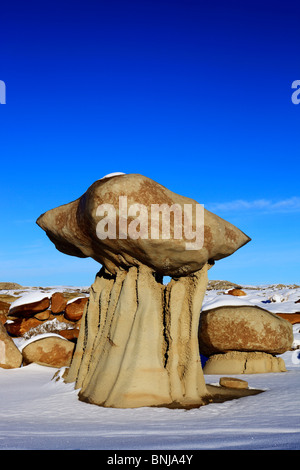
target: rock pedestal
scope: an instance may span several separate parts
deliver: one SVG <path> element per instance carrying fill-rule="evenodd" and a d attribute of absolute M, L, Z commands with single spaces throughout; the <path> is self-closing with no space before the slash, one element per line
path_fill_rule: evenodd
<path fill-rule="evenodd" d="M 207 210 L 195 200 L 176 194 L 149 178 L 136 174 L 108 175 L 92 184 L 80 198 L 46 212 L 36 220 L 59 251 L 72 256 L 92 258 L 103 266 L 91 289 L 89 301 L 85 307 L 76 349 L 66 380 L 80 389 L 79 399 L 107 407 L 167 406 L 187 408 L 204 404 L 211 398 L 204 381 L 198 343 L 198 326 L 202 303 L 207 285 L 207 270 L 215 261 L 229 256 L 250 241 L 249 237 L 236 227 Z M 166 288 L 160 281 L 164 275 L 173 278 Z"/>
<path fill-rule="evenodd" d="M 76 348 L 66 382 L 75 382 L 76 388 L 80 388 L 79 398 L 84 401 L 108 407 L 124 407 L 152 406 L 185 407 L 199 406 L 207 402 L 209 395 L 207 391 L 201 366 L 197 334 L 200 311 L 207 284 L 207 265 L 192 275 L 174 279 L 166 286 L 157 280 L 155 273 L 147 266 L 130 267 L 127 271 L 120 269 L 115 277 L 102 269 L 91 288 L 90 298 L 85 311 Z"/>
<path fill-rule="evenodd" d="M 282 358 L 274 356 L 270 354 L 262 352 L 251 352 L 232 351 L 222 354 L 217 354 L 210 356 L 204 367 L 204 372 L 206 375 L 213 374 L 250 374 L 282 372 L 286 372 L 285 364 Z"/>

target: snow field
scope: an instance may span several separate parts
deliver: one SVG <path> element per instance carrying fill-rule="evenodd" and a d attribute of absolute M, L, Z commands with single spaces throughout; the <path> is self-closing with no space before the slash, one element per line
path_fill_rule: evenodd
<path fill-rule="evenodd" d="M 173 410 L 162 408 L 113 409 L 80 402 L 72 384 L 66 384 L 61 380 L 52 380 L 57 369 L 32 364 L 18 369 L 0 369 L 0 449 L 37 450 L 70 450 L 74 449 L 91 450 L 165 450 L 172 451 L 185 450 L 190 452 L 198 450 L 293 450 L 300 449 L 300 348 L 281 354 L 288 372 L 267 374 L 231 375 L 248 381 L 250 387 L 264 390 L 264 393 L 221 403 L 216 403 L 190 410 Z M 246 300 L 274 312 L 290 313 L 300 310 L 300 305 L 294 302 L 300 298 L 300 288 L 292 289 L 284 288 L 275 292 L 273 287 L 267 287 L 263 290 L 243 289 L 247 294 Z M 228 302 L 229 296 L 219 295 L 217 291 L 207 291 L 204 308 L 217 302 Z M 293 325 L 294 337 L 294 347 L 300 344 L 300 324 Z M 206 375 L 205 379 L 207 384 L 219 384 L 220 375 Z M 280 296 L 263 305 L 262 300 L 269 300 L 274 294 Z M 15 342 L 21 350 L 24 341 L 19 340 Z M 231 302 L 236 302 L 238 298 L 231 298 Z"/>

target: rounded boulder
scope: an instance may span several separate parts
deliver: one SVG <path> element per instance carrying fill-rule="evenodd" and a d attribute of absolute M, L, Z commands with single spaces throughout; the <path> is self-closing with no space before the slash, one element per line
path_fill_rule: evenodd
<path fill-rule="evenodd" d="M 45 212 L 38 218 L 37 223 L 46 233 L 58 250 L 66 254 L 83 258 L 90 257 L 102 265 L 112 274 L 116 274 L 119 268 L 126 269 L 131 266 L 145 265 L 162 275 L 177 277 L 188 275 L 199 270 L 206 264 L 229 256 L 241 247 L 250 241 L 249 237 L 235 226 L 207 210 L 195 200 L 175 193 L 150 178 L 137 174 L 122 174 L 103 178 L 94 182 L 81 197 L 76 200 Z M 192 237 L 186 237 L 186 230 L 195 232 L 192 247 L 190 245 Z M 102 228 L 106 226 L 110 227 L 110 235 Z M 136 225 L 140 225 L 140 231 L 136 230 Z M 137 212 L 140 212 L 140 218 L 136 218 Z M 162 218 L 166 223 L 159 223 Z M 103 216 L 108 208 L 108 214 Z"/>
<path fill-rule="evenodd" d="M 259 351 L 274 354 L 281 354 L 290 349 L 293 342 L 293 329 L 291 323 L 284 319 L 264 309 L 254 306 L 223 306 L 201 312 L 199 331 L 199 338 L 200 352 L 204 355 L 209 356 L 213 354 L 231 351 Z"/>
<path fill-rule="evenodd" d="M 29 317 L 35 315 L 35 314 L 46 310 L 49 308 L 50 304 L 49 296 L 45 294 L 41 293 L 37 293 L 33 294 L 29 294 L 22 297 L 13 302 L 10 306 L 8 315 L 16 317 Z"/>
<path fill-rule="evenodd" d="M 52 313 L 57 314 L 61 313 L 64 311 L 67 304 L 67 300 L 63 293 L 59 292 L 56 292 L 52 295 L 51 300 L 51 309 Z"/>
<path fill-rule="evenodd" d="M 82 297 L 80 298 L 76 298 L 68 302 L 65 309 L 65 318 L 69 320 L 70 321 L 76 321 L 80 320 L 84 312 L 84 309 L 89 299 L 86 297 Z"/>
<path fill-rule="evenodd" d="M 22 352 L 24 365 L 27 365 L 31 363 L 35 363 L 42 365 L 56 368 L 67 367 L 70 365 L 75 345 L 73 342 L 67 340 L 62 337 L 57 336 L 49 336 L 40 338 L 38 337 L 23 347 Z"/>

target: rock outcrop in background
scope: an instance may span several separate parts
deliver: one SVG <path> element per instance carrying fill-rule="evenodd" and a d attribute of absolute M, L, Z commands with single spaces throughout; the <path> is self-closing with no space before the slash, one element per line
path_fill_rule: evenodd
<path fill-rule="evenodd" d="M 226 281 L 209 281 L 206 297 L 215 301 L 226 299 L 233 304 L 202 311 L 199 332 L 199 341 L 203 357 L 205 352 L 204 374 L 235 374 L 277 372 L 285 372 L 284 362 L 280 356 L 283 352 L 295 349 L 300 346 L 295 340 L 290 345 L 290 327 L 297 333 L 300 328 L 300 314 L 297 310 L 299 302 L 300 290 L 299 286 L 271 286 L 267 288 L 254 287 L 248 289 L 238 286 L 244 293 L 243 299 L 252 299 L 261 305 L 273 307 L 277 312 L 284 309 L 285 313 L 272 313 L 263 308 L 265 318 L 272 320 L 274 329 L 278 325 L 284 326 L 284 330 L 280 329 L 272 340 L 273 345 L 271 354 L 270 342 L 265 343 L 265 332 L 261 335 L 255 337 L 255 331 L 260 322 L 260 315 L 256 318 L 257 324 L 253 331 L 249 322 L 250 334 L 246 338 L 246 342 L 236 342 L 237 334 L 243 336 L 238 309 L 250 311 L 249 321 L 255 318 L 254 312 L 258 311 L 261 315 L 261 308 L 257 305 L 249 306 L 249 300 L 246 306 L 235 306 L 236 298 L 231 291 L 234 284 Z M 0 368 L 18 368 L 32 362 L 58 368 L 70 366 L 71 360 L 66 351 L 72 350 L 72 358 L 75 348 L 82 319 L 75 321 L 66 320 L 65 311 L 67 305 L 78 306 L 76 315 L 83 316 L 84 306 L 90 297 L 87 288 L 61 288 L 61 292 L 56 292 L 51 288 L 25 288 L 14 283 L 0 283 L 0 287 L 4 285 L 9 289 L 0 289 L 0 326 L 1 330 L 0 341 Z M 209 326 L 209 319 L 214 311 L 221 312 L 229 308 L 229 317 L 233 321 L 224 323 L 220 331 L 216 330 L 216 314 L 213 320 L 213 331 Z M 28 314 L 29 308 L 28 298 L 35 299 L 50 299 L 50 305 L 47 311 Z M 27 311 L 26 318 L 9 316 L 10 305 L 18 298 L 20 303 L 27 304 Z M 58 339 L 51 342 L 53 353 L 42 360 L 43 342 L 47 346 L 47 336 Z M 218 340 L 217 349 L 205 349 L 203 338 L 207 335 L 211 337 L 210 342 Z M 35 354 L 24 358 L 26 351 L 24 344 L 28 346 Z M 287 320 L 290 326 L 280 322 L 281 317 Z M 249 341 L 254 334 L 254 342 L 250 348 Z M 69 340 L 63 344 L 63 338 Z M 283 296 L 281 292 L 289 292 Z"/>
<path fill-rule="evenodd" d="M 0 320 L 1 331 L 0 346 L 0 352 L 5 350 L 0 361 L 0 367 L 11 368 L 19 367 L 34 362 L 42 365 L 54 367 L 65 367 L 70 365 L 76 342 L 78 337 L 81 320 L 84 310 L 89 298 L 86 289 L 82 291 L 66 289 L 65 292 L 55 292 L 51 289 L 42 290 L 29 288 L 30 292 L 26 293 L 27 289 L 20 286 L 19 289 L 10 283 L 5 283 L 6 287 L 14 287 L 14 293 L 18 296 L 2 294 L 0 297 L 6 300 L 0 300 L 1 315 Z M 20 348 L 16 347 L 20 342 Z M 5 342 L 5 347 L 1 342 Z"/>

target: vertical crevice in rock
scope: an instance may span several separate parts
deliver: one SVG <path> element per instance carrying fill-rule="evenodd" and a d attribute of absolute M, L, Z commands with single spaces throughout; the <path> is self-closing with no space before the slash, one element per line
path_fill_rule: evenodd
<path fill-rule="evenodd" d="M 166 322 L 166 334 L 169 346 L 166 366 L 169 375 L 171 395 L 173 402 L 182 404 L 183 406 L 201 401 L 204 396 L 208 395 L 202 370 L 198 342 L 198 327 L 202 303 L 206 289 L 207 283 L 207 266 L 204 266 L 201 270 L 189 276 L 172 279 L 166 287 L 166 297 L 167 299 L 165 308 Z"/>
<path fill-rule="evenodd" d="M 246 356 L 244 363 L 243 370 L 242 374 L 243 373 L 246 373 L 247 367 L 247 362 L 248 360 Z"/>
<path fill-rule="evenodd" d="M 162 292 L 162 296 L 163 312 L 162 311 L 163 328 L 164 345 L 165 345 L 163 352 L 163 356 L 164 360 L 163 359 L 164 368 L 166 368 L 168 363 L 170 337 L 168 333 L 169 331 L 169 321 L 170 317 L 169 312 L 169 307 L 167 290 L 167 286 L 164 286 Z"/>
<path fill-rule="evenodd" d="M 86 345 L 86 338 L 88 330 L 87 327 L 87 314 L 89 302 L 85 306 L 81 322 L 81 325 L 78 337 L 77 343 L 72 359 L 71 365 L 65 378 L 65 382 L 75 382 L 75 388 L 77 384 L 77 379 L 80 366 L 84 353 Z"/>

